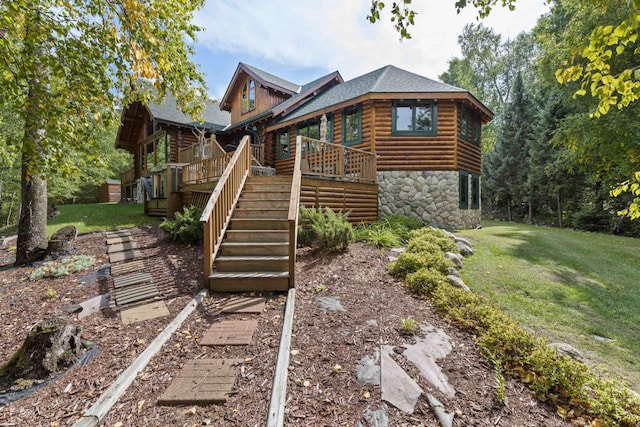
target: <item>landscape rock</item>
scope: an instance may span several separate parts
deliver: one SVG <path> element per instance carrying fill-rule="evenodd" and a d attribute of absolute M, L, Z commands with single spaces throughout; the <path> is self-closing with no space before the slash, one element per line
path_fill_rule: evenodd
<path fill-rule="evenodd" d="M 470 256 L 474 254 L 474 251 L 471 246 L 466 244 L 462 242 L 456 242 L 457 245 L 460 251 L 460 254 L 465 257 Z"/>
<path fill-rule="evenodd" d="M 345 311 L 347 310 L 343 307 L 338 299 L 334 297 L 319 297 L 318 300 L 320 303 L 322 308 L 329 311 Z"/>
<path fill-rule="evenodd" d="M 418 399 L 422 393 L 422 390 L 416 382 L 395 362 L 391 356 L 393 350 L 393 346 L 384 345 L 381 349 L 381 382 L 382 400 L 386 401 L 405 413 L 412 414 Z"/>
<path fill-rule="evenodd" d="M 583 361 L 584 357 L 579 350 L 572 346 L 568 344 L 564 343 L 551 343 L 547 345 L 553 349 L 555 349 L 558 354 L 566 356 L 570 358 L 579 361 Z"/>
<path fill-rule="evenodd" d="M 449 267 L 449 275 L 451 275 L 460 278 L 460 274 L 457 269 L 453 267 Z"/>
<path fill-rule="evenodd" d="M 356 363 L 356 377 L 358 382 L 362 384 L 369 384 L 380 385 L 380 368 L 379 361 L 380 357 L 379 352 L 377 348 L 372 356 L 365 356 Z"/>
<path fill-rule="evenodd" d="M 445 254 L 444 254 L 446 258 L 452 261 L 457 268 L 462 268 L 463 266 L 462 261 L 462 257 L 460 254 L 456 254 L 452 252 L 445 252 Z"/>
<path fill-rule="evenodd" d="M 363 414 L 363 419 L 367 422 L 366 427 L 388 427 L 389 425 L 389 421 L 385 406 L 380 409 L 373 412 L 368 406 Z M 360 421 L 357 427 L 365 427 Z"/>
<path fill-rule="evenodd" d="M 451 274 L 447 276 L 448 283 L 449 282 L 452 286 L 460 288 L 466 291 L 470 291 L 470 289 L 459 276 L 451 275 Z"/>
<path fill-rule="evenodd" d="M 451 427 L 453 424 L 454 413 L 447 413 L 445 409 L 443 404 L 431 394 L 427 393 L 426 396 L 428 402 L 431 408 L 439 422 L 441 427 Z"/>
<path fill-rule="evenodd" d="M 455 236 L 454 237 L 454 242 L 457 243 L 462 243 L 470 247 L 472 247 L 472 244 L 466 239 L 461 237 Z"/>

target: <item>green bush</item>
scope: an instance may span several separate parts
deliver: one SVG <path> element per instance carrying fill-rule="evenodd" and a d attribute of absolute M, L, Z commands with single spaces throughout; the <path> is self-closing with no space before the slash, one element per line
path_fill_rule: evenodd
<path fill-rule="evenodd" d="M 354 233 L 352 225 L 347 221 L 348 213 L 340 214 L 335 212 L 330 208 L 320 209 L 300 207 L 300 214 L 298 232 L 298 243 L 303 245 L 310 246 L 318 250 L 332 252 L 342 252 L 348 249 L 348 245 L 354 240 Z"/>
<path fill-rule="evenodd" d="M 354 230 L 354 237 L 355 241 L 362 241 L 368 244 L 383 248 L 396 248 L 401 246 L 402 242 L 398 235 L 393 231 L 394 230 L 376 227 L 360 226 Z"/>
<path fill-rule="evenodd" d="M 416 272 L 425 266 L 426 261 L 424 255 L 422 254 L 404 252 L 400 254 L 397 260 L 388 265 L 388 270 L 392 275 L 400 277 L 404 279 L 408 274 Z"/>
<path fill-rule="evenodd" d="M 183 212 L 176 212 L 174 219 L 165 219 L 160 225 L 161 228 L 169 233 L 173 240 L 181 241 L 190 244 L 197 244 L 203 242 L 203 225 L 200 221 L 202 211 L 195 206 L 191 205 L 183 207 Z"/>
<path fill-rule="evenodd" d="M 425 227 L 420 229 L 411 231 L 409 234 L 409 240 L 417 239 L 430 242 L 440 247 L 442 251 L 447 252 L 459 253 L 459 249 L 457 245 L 445 231 L 431 227 Z"/>
<path fill-rule="evenodd" d="M 421 296 L 428 296 L 438 287 L 446 284 L 443 274 L 433 269 L 423 267 L 412 273 L 406 274 L 406 285 L 415 293 Z"/>
<path fill-rule="evenodd" d="M 95 263 L 95 258 L 91 256 L 83 255 L 66 256 L 60 260 L 46 262 L 36 269 L 32 271 L 29 277 L 29 281 L 37 280 L 46 277 L 58 277 L 81 271 L 91 266 Z"/>
<path fill-rule="evenodd" d="M 579 230 L 607 233 L 613 229 L 613 215 L 594 205 L 585 205 L 573 215 L 573 227 Z"/>

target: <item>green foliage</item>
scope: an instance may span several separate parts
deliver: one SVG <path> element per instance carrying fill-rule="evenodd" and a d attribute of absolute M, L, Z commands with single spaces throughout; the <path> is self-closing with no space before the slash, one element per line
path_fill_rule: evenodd
<path fill-rule="evenodd" d="M 612 220 L 611 215 L 600 207 L 590 204 L 584 204 L 582 208 L 575 213 L 573 217 L 573 227 L 579 230 L 608 233 L 612 228 Z"/>
<path fill-rule="evenodd" d="M 45 298 L 49 299 L 53 299 L 58 297 L 58 293 L 57 292 L 52 286 L 48 286 L 45 292 Z"/>
<path fill-rule="evenodd" d="M 401 323 L 400 328 L 402 333 L 406 335 L 412 335 L 415 333 L 417 326 L 418 328 L 418 323 L 413 317 L 410 316 L 401 318 Z"/>
<path fill-rule="evenodd" d="M 342 252 L 347 250 L 349 245 L 354 240 L 354 233 L 352 225 L 347 221 L 348 213 L 339 214 L 328 207 L 323 210 L 312 208 L 310 210 L 301 205 L 298 232 L 298 243 L 310 246 L 318 250 L 332 252 Z"/>
<path fill-rule="evenodd" d="M 417 272 L 417 271 L 425 267 L 426 262 L 425 255 L 418 253 L 412 253 L 404 252 L 399 255 L 398 259 L 389 264 L 387 268 L 392 275 L 397 276 L 404 279 L 408 274 Z"/>
<path fill-rule="evenodd" d="M 618 197 L 623 194 L 626 193 L 630 195 L 632 199 L 627 208 L 624 209 L 618 212 L 619 215 L 626 216 L 632 219 L 640 219 L 640 172 L 635 172 L 631 180 L 626 181 L 622 183 L 611 192 L 612 197 Z"/>
<path fill-rule="evenodd" d="M 406 286 L 419 296 L 427 296 L 432 294 L 438 287 L 446 284 L 446 280 L 444 274 L 436 270 L 429 268 L 425 268 L 423 267 L 414 272 L 407 274 L 405 281 Z"/>
<path fill-rule="evenodd" d="M 28 279 L 32 281 L 47 277 L 57 277 L 64 276 L 81 271 L 91 266 L 95 263 L 95 258 L 91 256 L 82 255 L 72 256 L 65 257 L 58 261 L 53 261 L 47 262 L 31 272 Z"/>
<path fill-rule="evenodd" d="M 498 360 L 494 360 L 495 372 L 495 376 L 496 386 L 495 384 L 496 392 L 496 397 L 499 403 L 503 406 L 507 405 L 506 386 L 506 382 L 502 365 L 502 362 Z"/>
<path fill-rule="evenodd" d="M 191 205 L 184 207 L 182 212 L 175 212 L 175 219 L 165 219 L 160 225 L 160 227 L 171 235 L 172 239 L 184 242 L 190 244 L 198 244 L 202 242 L 203 238 L 203 225 L 200 221 L 202 211 L 195 206 Z"/>
<path fill-rule="evenodd" d="M 410 232 L 409 236 L 412 240 L 413 245 L 417 245 L 416 248 L 417 248 L 421 245 L 417 242 L 428 242 L 437 246 L 444 252 L 448 252 L 459 253 L 459 248 L 450 236 L 443 230 L 430 227 L 426 227 Z M 419 251 L 418 249 L 414 251 Z"/>
<path fill-rule="evenodd" d="M 373 224 L 362 224 L 355 228 L 355 241 L 361 241 L 378 247 L 389 248 L 395 248 L 400 246 L 408 240 L 409 232 L 421 227 L 421 221 L 417 218 L 397 214 L 388 216 L 381 218 Z"/>

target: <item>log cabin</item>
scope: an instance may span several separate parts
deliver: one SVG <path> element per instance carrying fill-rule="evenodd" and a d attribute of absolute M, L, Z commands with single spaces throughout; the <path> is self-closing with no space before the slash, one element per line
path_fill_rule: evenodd
<path fill-rule="evenodd" d="M 213 290 L 281 290 L 294 285 L 295 235 L 299 205 L 347 211 L 352 222 L 371 222 L 384 215 L 399 214 L 418 217 L 425 224 L 457 229 L 475 227 L 480 221 L 481 129 L 493 116 L 491 111 L 467 91 L 389 65 L 345 82 L 337 70 L 301 86 L 249 65 L 240 62 L 220 102 L 207 105 L 203 124 L 198 124 L 178 111 L 171 95 L 160 105 L 131 104 L 124 111 L 116 145 L 133 153 L 135 168 L 122 174 L 122 199 L 144 199 L 146 214 L 168 217 L 188 203 L 202 207 L 205 226 L 205 255 L 204 272 Z"/>

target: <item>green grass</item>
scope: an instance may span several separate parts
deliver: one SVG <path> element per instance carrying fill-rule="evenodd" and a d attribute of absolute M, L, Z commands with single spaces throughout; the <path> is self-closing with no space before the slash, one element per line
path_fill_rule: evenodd
<path fill-rule="evenodd" d="M 49 220 L 47 226 L 47 234 L 49 237 L 57 230 L 68 225 L 73 225 L 77 227 L 79 233 L 83 233 L 100 230 L 110 230 L 154 223 L 160 223 L 159 219 L 150 217 L 144 215 L 143 205 L 133 204 L 105 203 L 99 204 L 86 204 L 58 205 L 57 208 L 61 213 L 57 217 Z M 0 228 L 0 236 L 8 236 L 17 234 L 17 229 L 16 225 L 11 225 Z"/>
<path fill-rule="evenodd" d="M 585 355 L 590 365 L 613 373 L 626 380 L 635 390 L 640 390 L 640 311 L 640 239 L 516 224 L 486 221 L 480 230 L 465 230 L 459 234 L 470 239 L 476 250 L 476 254 L 466 259 L 461 272 L 464 280 L 473 290 L 490 298 L 512 317 L 526 327 L 547 338 L 549 342 L 558 341 L 572 344 Z M 595 336 L 607 338 L 599 341 Z"/>

